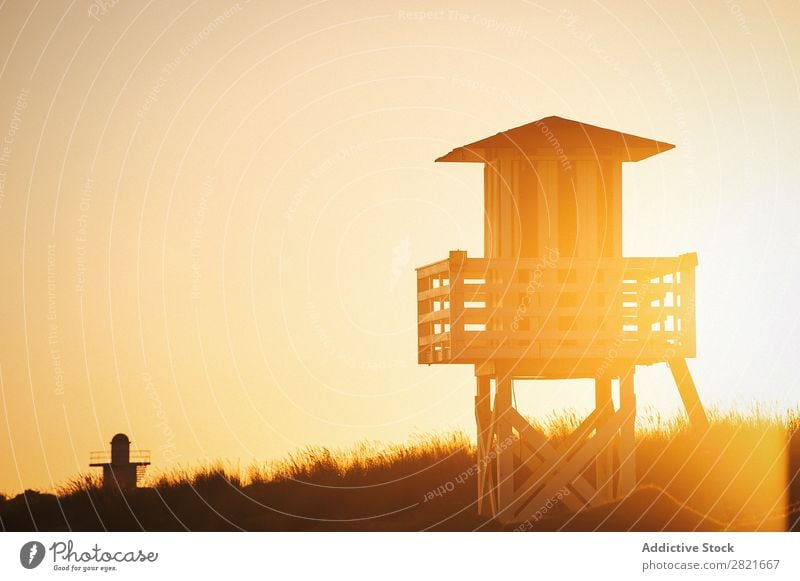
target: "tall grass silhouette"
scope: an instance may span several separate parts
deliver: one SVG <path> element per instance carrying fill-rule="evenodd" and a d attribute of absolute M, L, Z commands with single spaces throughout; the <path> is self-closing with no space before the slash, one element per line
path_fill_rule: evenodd
<path fill-rule="evenodd" d="M 148 476 L 143 488 L 125 492 L 103 487 L 97 474 L 78 475 L 50 494 L 28 491 L 13 498 L 0 496 L 0 524 L 4 530 L 498 530 L 504 527 L 476 514 L 475 448 L 463 432 L 444 435 L 424 434 L 405 444 L 385 447 L 369 442 L 345 451 L 311 446 L 276 462 L 241 467 L 217 461 L 200 467 L 173 469 Z M 747 412 L 711 412 L 711 428 L 703 438 L 693 432 L 682 417 L 663 417 L 655 412 L 640 418 L 636 446 L 639 487 L 630 498 L 573 515 L 558 505 L 538 521 L 526 523 L 529 530 L 797 530 L 800 495 L 800 413 L 796 410 L 780 416 L 755 408 Z M 566 436 L 581 420 L 574 412 L 542 419 L 536 424 L 556 441 Z M 593 470 L 590 464 L 585 477 L 592 478 Z"/>

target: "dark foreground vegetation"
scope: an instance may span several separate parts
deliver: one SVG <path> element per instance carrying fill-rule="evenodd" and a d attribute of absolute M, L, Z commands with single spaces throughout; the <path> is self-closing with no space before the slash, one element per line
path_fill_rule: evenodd
<path fill-rule="evenodd" d="M 199 530 L 324 531 L 514 530 L 517 525 L 504 526 L 476 515 L 475 452 L 465 435 L 424 438 L 406 445 L 380 450 L 364 448 L 337 454 L 323 448 L 305 450 L 281 463 L 251 468 L 243 473 L 218 465 L 200 468 L 192 472 L 171 472 L 151 477 L 141 489 L 125 492 L 101 487 L 96 476 L 78 476 L 51 495 L 30 490 L 11 498 L 0 495 L 0 529 L 8 531 Z M 637 465 L 640 487 L 628 498 L 572 515 L 557 504 L 538 520 L 525 523 L 525 530 L 638 530 L 642 531 L 745 530 L 800 530 L 800 416 L 793 414 L 780 418 L 755 412 L 747 415 L 731 414 L 715 417 L 709 433 L 701 440 L 679 420 L 664 422 L 651 418 L 637 434 Z M 578 421 L 569 415 L 554 419 L 541 427 L 557 439 L 563 437 Z"/>

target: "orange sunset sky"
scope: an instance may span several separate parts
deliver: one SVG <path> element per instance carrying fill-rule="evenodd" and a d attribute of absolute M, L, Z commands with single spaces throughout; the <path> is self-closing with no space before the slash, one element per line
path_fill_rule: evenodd
<path fill-rule="evenodd" d="M 445 258 L 452 248 L 483 254 L 482 168 L 473 164 L 434 164 L 433 159 L 463 144 L 552 114 L 673 143 L 676 149 L 624 168 L 624 255 L 670 256 L 697 251 L 697 354 L 689 364 L 704 402 L 724 409 L 759 402 L 776 411 L 800 404 L 798 353 L 800 126 L 800 6 L 795 2 L 418 2 L 282 1 L 76 2 L 5 0 L 0 9 L 0 492 L 53 488 L 87 467 L 89 451 L 105 449 L 114 432 L 128 432 L 136 447 L 152 450 L 154 471 L 221 458 L 241 466 L 277 458 L 306 445 L 348 447 L 363 441 L 398 442 L 423 433 L 460 429 L 473 432 L 474 377 L 471 366 L 417 366 L 414 267 Z M 532 416 L 570 408 L 586 412 L 594 399 L 590 381 L 519 383 L 518 405 Z M 636 373 L 640 410 L 674 414 L 680 401 L 666 366 L 652 366 Z"/>

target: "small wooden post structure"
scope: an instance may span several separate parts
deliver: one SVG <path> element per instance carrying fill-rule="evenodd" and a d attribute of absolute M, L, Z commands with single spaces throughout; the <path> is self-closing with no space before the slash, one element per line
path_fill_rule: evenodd
<path fill-rule="evenodd" d="M 636 398 L 634 388 L 635 366 L 668 363 L 694 429 L 705 430 L 708 422 L 685 360 L 695 356 L 694 252 L 674 257 L 623 258 L 622 253 L 622 163 L 640 160 L 671 149 L 673 145 L 557 117 L 548 117 L 457 148 L 435 161 L 484 163 L 484 258 L 467 257 L 466 251 L 451 251 L 447 259 L 417 269 L 418 359 L 420 364 L 470 364 L 475 366 L 479 512 L 509 523 L 528 520 L 556 497 L 573 511 L 629 494 L 636 485 L 635 440 Z M 595 410 L 564 440 L 555 445 L 515 409 L 513 402 L 514 379 L 561 379 L 593 378 L 595 386 Z M 612 400 L 614 381 L 618 382 L 618 409 Z"/>
<path fill-rule="evenodd" d="M 131 451 L 130 446 L 130 441 L 125 434 L 119 433 L 112 437 L 110 454 L 106 452 L 92 452 L 90 456 L 90 467 L 103 467 L 103 486 L 108 488 L 127 489 L 136 488 L 144 475 L 146 468 L 150 463 L 150 452 L 141 450 Z"/>

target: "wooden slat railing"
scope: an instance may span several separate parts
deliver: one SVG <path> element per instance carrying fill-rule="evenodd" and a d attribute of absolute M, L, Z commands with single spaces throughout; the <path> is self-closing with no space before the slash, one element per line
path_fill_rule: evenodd
<path fill-rule="evenodd" d="M 694 270 L 698 261 L 694 253 L 662 258 L 540 259 L 498 259 L 468 258 L 464 251 L 452 251 L 448 259 L 417 269 L 419 363 L 479 363 L 492 359 L 544 358 L 549 359 L 604 358 L 612 349 L 616 356 L 647 364 L 675 357 L 693 357 L 695 353 L 695 329 Z"/>

